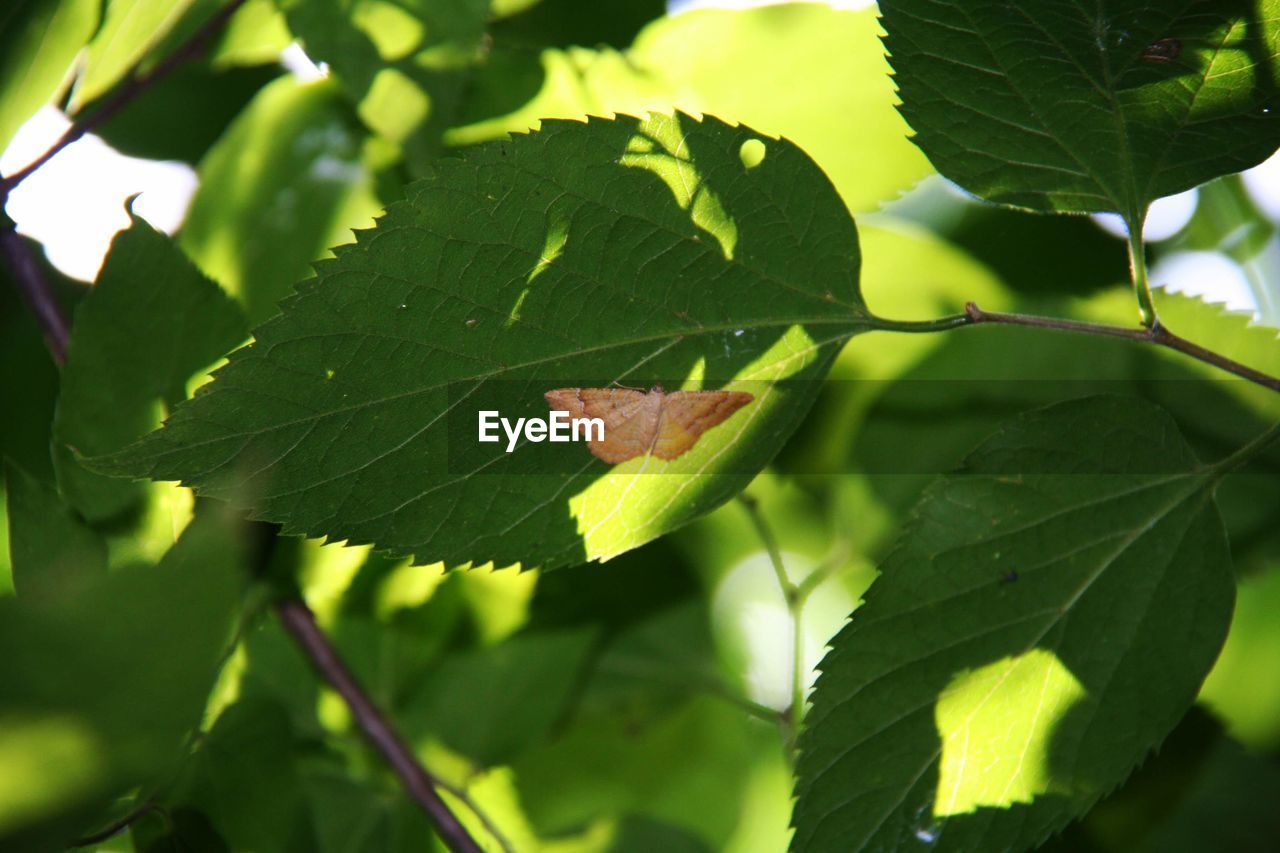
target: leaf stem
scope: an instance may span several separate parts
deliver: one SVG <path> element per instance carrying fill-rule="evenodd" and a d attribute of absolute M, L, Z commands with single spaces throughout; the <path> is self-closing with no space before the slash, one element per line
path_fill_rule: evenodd
<path fill-rule="evenodd" d="M 131 69 L 123 85 L 109 98 L 82 118 L 75 121 L 51 147 L 26 166 L 8 176 L 0 178 L 0 208 L 4 205 L 9 192 L 61 151 L 116 114 L 152 86 L 183 64 L 203 53 L 214 38 L 246 0 L 231 0 L 216 12 L 186 40 L 148 71 L 141 71 L 142 59 Z"/>
<path fill-rule="evenodd" d="M 99 831 L 70 842 L 68 846 L 73 849 L 89 847 L 95 847 L 107 841 L 127 829 L 134 823 L 150 813 L 158 813 L 164 816 L 164 810 L 154 803 L 148 800 Z"/>
<path fill-rule="evenodd" d="M 784 598 L 791 621 L 792 633 L 791 702 L 786 715 L 788 748 L 794 756 L 801 724 L 803 720 L 806 700 L 804 656 L 804 635 L 802 617 L 806 594 L 801 592 L 803 588 L 789 580 L 777 542 L 759 507 L 758 501 L 749 495 L 739 494 L 739 500 L 746 510 L 760 540 L 764 544 Z"/>
<path fill-rule="evenodd" d="M 70 324 L 63 312 L 30 247 L 17 232 L 12 221 L 0 211 L 0 258 L 8 268 L 21 298 L 36 319 L 53 360 L 59 365 L 64 364 L 70 336 Z"/>
<path fill-rule="evenodd" d="M 1233 472 L 1280 440 L 1280 423 L 1277 423 L 1244 446 L 1227 457 L 1214 464 L 1212 468 L 1216 476 L 1220 477 Z"/>
<path fill-rule="evenodd" d="M 927 333 L 947 331 L 969 325 L 974 322 L 968 314 L 960 314 L 927 321 L 901 321 L 875 317 L 873 329 L 878 330 L 908 333 Z"/>
<path fill-rule="evenodd" d="M 367 740 L 386 760 L 410 796 L 428 816 L 442 840 L 453 853 L 480 853 L 481 849 L 435 789 L 445 787 L 422 766 L 357 681 L 319 627 L 307 605 L 300 598 L 285 598 L 275 602 L 275 608 L 282 623 L 311 661 L 317 671 L 333 686 L 346 702 Z"/>
<path fill-rule="evenodd" d="M 1158 323 L 1152 328 L 1136 328 L 1112 326 L 1079 321 L 1030 315 L 986 312 L 971 301 L 966 307 L 966 313 L 972 325 L 991 324 L 1023 326 L 1050 329 L 1124 339 L 1158 346 L 1178 352 L 1280 393 L 1280 379 L 1256 370 L 1180 337 Z"/>
<path fill-rule="evenodd" d="M 1145 243 L 1143 239 L 1144 217 L 1127 217 L 1128 243 L 1132 286 L 1139 305 L 1140 317 L 1143 326 L 1151 330 L 1159 330 L 1159 322 L 1149 283 Z"/>

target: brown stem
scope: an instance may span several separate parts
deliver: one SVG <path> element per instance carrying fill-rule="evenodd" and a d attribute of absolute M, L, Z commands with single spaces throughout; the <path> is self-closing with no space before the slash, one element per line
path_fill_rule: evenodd
<path fill-rule="evenodd" d="M 23 301 L 35 317 L 42 331 L 48 348 L 55 362 L 60 365 L 64 364 L 70 335 L 70 326 L 29 246 L 6 218 L 0 217 L 6 221 L 0 222 L 0 258 L 8 268 Z"/>
<path fill-rule="evenodd" d="M 972 324 L 999 324 L 1051 329 L 1118 338 L 1160 346 L 1180 353 L 1280 393 L 1280 379 L 1263 373 L 1182 338 L 1158 323 L 1153 328 L 1134 328 L 1111 326 L 1079 321 L 1029 315 L 986 312 L 970 301 L 966 306 L 966 313 Z"/>
<path fill-rule="evenodd" d="M 479 853 L 480 848 L 437 792 L 440 783 L 422 767 L 348 669 L 315 621 L 313 614 L 304 602 L 298 599 L 289 598 L 278 601 L 275 605 L 280 620 L 312 662 L 316 669 L 342 696 L 368 741 L 385 759 L 411 797 L 429 817 L 441 838 L 454 853 Z"/>
<path fill-rule="evenodd" d="M 65 148 L 112 117 L 157 82 L 167 76 L 184 63 L 202 54 L 214 38 L 246 0 L 230 0 L 186 40 L 147 72 L 140 71 L 141 62 L 133 68 L 124 82 L 114 94 L 82 118 L 78 118 L 48 150 L 26 166 L 11 175 L 0 178 L 0 207 L 10 191 Z"/>

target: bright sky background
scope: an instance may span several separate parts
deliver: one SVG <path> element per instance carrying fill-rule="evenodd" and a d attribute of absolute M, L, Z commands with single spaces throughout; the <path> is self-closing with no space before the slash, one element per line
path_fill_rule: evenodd
<path fill-rule="evenodd" d="M 52 263 L 67 275 L 86 281 L 94 278 L 113 234 L 127 223 L 123 201 L 138 193 L 135 210 L 155 226 L 171 233 L 179 227 L 197 185 L 197 175 L 188 164 L 131 158 L 114 151 L 100 139 L 91 135 L 67 148 L 12 193 L 6 209 L 21 232 L 42 242 Z M 1220 252 L 1182 252 L 1166 255 L 1153 271 L 1152 281 L 1171 289 L 1201 295 L 1240 310 L 1257 310 L 1248 275 L 1272 281 L 1280 274 L 1280 238 L 1275 238 L 1266 251 L 1249 263 L 1250 271 Z M 24 126 L 0 158 L 0 173 L 12 173 L 46 149 L 67 126 L 67 117 L 52 107 L 43 109 Z M 1195 212 L 1198 196 L 1195 190 L 1155 203 L 1146 228 L 1147 238 L 1156 243 L 1177 233 Z M 1260 210 L 1280 224 L 1280 155 L 1246 174 L 1245 184 Z M 764 5 L 771 0 L 669 0 L 672 14 L 698 7 L 740 7 Z M 306 80 L 324 74 L 294 45 L 281 56 L 282 65 Z M 1093 219 L 1107 231 L 1122 237 L 1123 229 L 1114 217 L 1100 216 Z M 842 8 L 860 8 L 871 5 L 871 0 L 833 0 L 832 5 Z"/>

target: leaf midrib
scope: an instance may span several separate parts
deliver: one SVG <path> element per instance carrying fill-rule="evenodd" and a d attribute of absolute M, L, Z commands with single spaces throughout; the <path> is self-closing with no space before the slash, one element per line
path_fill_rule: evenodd
<path fill-rule="evenodd" d="M 1095 582 L 1132 546 L 1156 525 L 1211 482 L 1205 475 L 1192 472 L 1186 475 L 1193 485 L 1184 491 L 1176 493 L 1173 499 L 1158 509 L 1146 523 L 1124 538 L 1116 549 L 1100 562 L 1099 566 L 1087 576 L 1064 605 L 1055 608 L 1059 615 L 1048 622 L 1042 631 L 1019 653 L 1019 657 L 1026 654 L 1054 629 Z M 905 800 L 906 793 L 910 791 L 924 774 L 940 757 L 943 745 L 940 736 L 939 743 L 909 782 L 905 785 L 890 807 L 851 849 L 860 850 L 875 836 Z M 814 779 L 824 774 L 866 740 L 840 751 L 823 769 L 814 775 Z M 1007 669 L 1001 679 L 993 686 L 984 699 L 976 704 L 974 710 L 963 724 L 967 724 L 993 692 L 1001 686 L 1009 674 Z M 837 814 L 837 809 L 831 809 L 819 819 L 811 834 L 816 836 L 825 822 Z M 931 703 L 936 701 L 936 697 L 929 697 Z"/>

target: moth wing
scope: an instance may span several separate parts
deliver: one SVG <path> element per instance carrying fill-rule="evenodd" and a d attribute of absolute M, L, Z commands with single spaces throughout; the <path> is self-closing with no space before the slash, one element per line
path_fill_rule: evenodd
<path fill-rule="evenodd" d="M 659 401 L 651 400 L 649 395 L 633 389 L 611 388 L 569 388 L 549 391 L 544 395 L 553 410 L 569 411 L 571 419 L 598 418 L 604 422 L 604 440 L 589 440 L 588 446 L 593 455 L 611 464 L 616 464 L 646 453 L 652 443 Z"/>
<path fill-rule="evenodd" d="M 653 455 L 665 460 L 672 460 L 686 452 L 695 444 L 703 433 L 725 421 L 735 412 L 754 399 L 752 394 L 744 392 L 718 390 L 714 391 L 680 391 L 667 394 L 663 400 L 661 421 L 658 434 L 653 446 Z"/>

